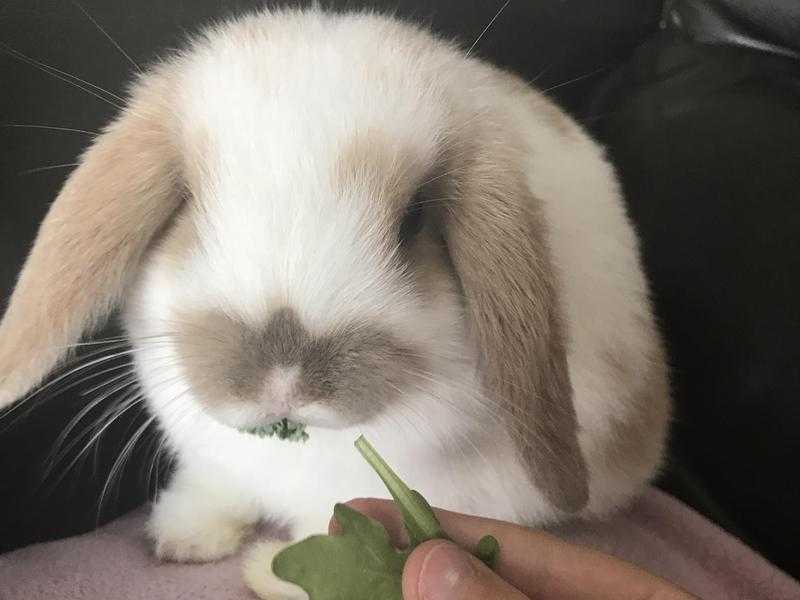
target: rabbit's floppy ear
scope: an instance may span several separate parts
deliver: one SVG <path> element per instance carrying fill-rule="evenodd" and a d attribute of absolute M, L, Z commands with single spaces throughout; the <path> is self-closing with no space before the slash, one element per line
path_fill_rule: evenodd
<path fill-rule="evenodd" d="M 464 294 L 469 328 L 481 352 L 482 370 L 487 396 L 498 404 L 523 460 L 535 483 L 555 507 L 566 512 L 576 512 L 588 503 L 588 474 L 577 438 L 578 430 L 566 357 L 566 343 L 556 279 L 540 202 L 531 193 L 522 168 L 523 151 L 509 146 L 505 139 L 474 147 L 463 157 L 450 183 L 452 200 L 443 214 L 445 239 Z"/>
<path fill-rule="evenodd" d="M 42 223 L 32 250 L 28 256 L 0 326 L 0 408 L 8 405 L 32 389 L 62 360 L 81 335 L 99 324 L 111 311 L 124 293 L 148 245 L 176 209 L 181 196 L 176 190 L 177 162 L 168 123 L 167 84 L 150 76 L 138 84 L 130 103 L 120 116 L 103 131 L 83 156 L 79 167 L 70 175 Z"/>

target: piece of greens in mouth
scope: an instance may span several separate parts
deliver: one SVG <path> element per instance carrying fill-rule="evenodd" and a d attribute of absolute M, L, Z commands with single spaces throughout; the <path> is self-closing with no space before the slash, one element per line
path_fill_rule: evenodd
<path fill-rule="evenodd" d="M 284 418 L 267 426 L 246 429 L 246 432 L 261 437 L 276 437 L 282 440 L 305 442 L 310 437 L 305 430 L 305 424 L 299 423 Z"/>
<path fill-rule="evenodd" d="M 389 536 L 382 524 L 343 504 L 335 504 L 334 515 L 341 531 L 338 535 L 315 535 L 285 548 L 275 555 L 271 567 L 275 576 L 299 586 L 313 600 L 402 600 L 402 573 L 406 560 L 416 546 L 430 539 L 449 539 L 441 527 L 431 507 L 421 494 L 409 488 L 395 473 L 366 439 L 361 435 L 355 443 L 357 449 L 382 479 L 401 512 L 410 542 L 409 547 L 401 550 L 392 546 Z M 473 553 L 490 567 L 494 568 L 499 552 L 499 544 L 494 537 L 487 535 L 482 538 Z"/>

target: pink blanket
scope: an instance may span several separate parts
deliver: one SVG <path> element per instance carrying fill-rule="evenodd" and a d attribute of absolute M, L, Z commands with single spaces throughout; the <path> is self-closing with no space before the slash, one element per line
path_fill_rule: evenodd
<path fill-rule="evenodd" d="M 242 583 L 238 557 L 210 565 L 158 564 L 142 532 L 146 512 L 141 510 L 124 517 L 93 533 L 65 540 L 36 545 L 0 556 L 0 600 L 250 600 L 254 598 Z M 800 585 L 739 542 L 676 500 L 652 488 L 628 510 L 605 522 L 563 528 L 555 533 L 567 539 L 601 549 L 628 560 L 668 579 L 706 600 L 800 600 Z"/>

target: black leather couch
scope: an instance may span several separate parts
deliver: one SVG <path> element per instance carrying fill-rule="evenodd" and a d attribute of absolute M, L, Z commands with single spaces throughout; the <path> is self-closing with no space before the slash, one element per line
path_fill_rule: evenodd
<path fill-rule="evenodd" d="M 673 366 L 677 410 L 667 467 L 658 484 L 740 537 L 784 569 L 800 578 L 797 534 L 800 530 L 800 243 L 800 4 L 795 0 L 586 0 L 538 1 L 512 0 L 476 46 L 479 54 L 519 72 L 555 97 L 605 143 L 622 176 L 631 214 L 642 237 L 645 260 Z M 60 0 L 12 0 L 0 7 L 0 122 L 0 297 L 6 299 L 37 226 L 70 167 L 49 167 L 72 162 L 89 138 L 78 132 L 13 127 L 9 124 L 42 124 L 96 131 L 116 109 L 14 54 L 18 51 L 116 92 L 131 78 L 132 66 L 92 22 L 93 18 L 138 62 L 146 63 L 202 22 L 259 4 L 244 0 L 195 0 L 191 2 L 84 0 L 81 6 Z M 43 464 L 61 430 L 85 403 L 93 382 L 84 382 L 37 405 L 18 420 L 15 413 L 0 420 L 0 551 L 86 530 L 145 501 L 155 484 L 149 476 L 157 432 L 147 430 L 99 509 L 98 499 L 126 439 L 145 420 L 142 414 L 123 415 L 105 434 L 98 450 L 66 470 L 82 443 L 75 445 L 46 478 Z M 499 0 L 348 1 L 333 5 L 389 7 L 471 44 L 503 3 Z M 101 336 L 115 333 L 113 323 Z M 166 460 L 155 471 L 167 472 Z"/>

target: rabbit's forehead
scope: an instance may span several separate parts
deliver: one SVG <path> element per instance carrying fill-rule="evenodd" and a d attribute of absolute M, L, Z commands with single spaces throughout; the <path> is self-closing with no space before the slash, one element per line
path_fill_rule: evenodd
<path fill-rule="evenodd" d="M 356 23 L 338 27 L 327 36 L 317 35 L 313 22 L 274 20 L 249 23 L 248 44 L 236 42 L 243 37 L 234 35 L 214 37 L 181 66 L 180 115 L 187 163 L 197 174 L 197 186 L 248 189 L 265 196 L 301 191 L 334 197 L 353 187 L 369 187 L 383 199 L 388 188 L 396 191 L 402 180 L 411 180 L 429 168 L 452 125 L 453 116 L 441 67 L 441 49 L 427 36 L 417 36 L 421 41 L 408 40 L 409 32 L 402 28 L 377 37 L 375 28 Z"/>
<path fill-rule="evenodd" d="M 240 222 L 243 217 L 251 224 L 260 224 L 264 233 L 293 222 L 306 224 L 320 215 L 330 215 L 330 227 L 340 226 L 350 229 L 363 225 L 365 219 L 383 228 L 393 227 L 418 188 L 440 167 L 442 142 L 440 138 L 430 135 L 430 129 L 410 128 L 405 132 L 396 126 L 374 121 L 368 125 L 347 127 L 340 123 L 334 127 L 300 125 L 276 134 L 283 126 L 256 128 L 214 128 L 195 125 L 184 168 L 186 183 L 195 201 L 201 204 L 208 218 L 213 220 L 216 228 L 229 226 L 240 232 L 247 223 Z"/>
<path fill-rule="evenodd" d="M 300 98 L 288 105 L 286 99 L 275 101 L 217 101 L 221 106 L 207 108 L 191 120 L 183 138 L 190 185 L 271 194 L 303 189 L 335 198 L 349 192 L 368 191 L 377 199 L 392 200 L 433 168 L 437 161 L 448 130 L 445 118 L 430 107 L 421 108 L 416 115 L 398 116 L 384 110 L 344 108 L 333 114 L 319 115 Z"/>
<path fill-rule="evenodd" d="M 405 303 L 407 295 L 398 274 L 389 268 L 403 210 L 418 186 L 430 178 L 456 124 L 438 46 L 423 36 L 429 50 L 401 43 L 401 33 L 392 41 L 354 24 L 350 31 L 340 31 L 340 41 L 297 31 L 292 35 L 250 36 L 247 47 L 233 41 L 214 41 L 180 64 L 174 114 L 178 115 L 184 177 L 190 192 L 184 219 L 166 244 L 183 257 L 172 263 L 183 265 L 187 274 L 180 297 L 195 296 L 200 306 L 235 306 L 238 313 L 255 318 L 264 315 L 264 305 L 293 305 L 304 323 L 317 330 L 335 320 L 345 322 L 357 315 L 388 312 L 379 307 Z M 331 306 L 346 307 L 344 314 L 331 315 Z"/>

